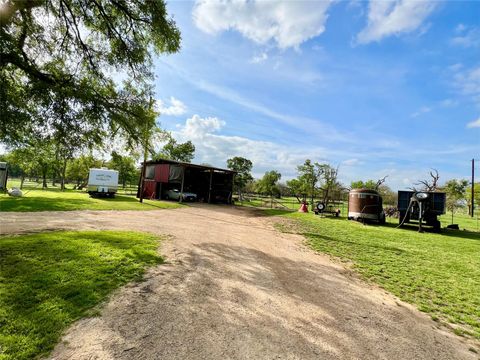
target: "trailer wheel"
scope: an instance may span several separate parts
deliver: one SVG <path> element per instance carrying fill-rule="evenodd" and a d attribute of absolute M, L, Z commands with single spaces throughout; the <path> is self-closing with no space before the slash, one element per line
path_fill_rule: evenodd
<path fill-rule="evenodd" d="M 439 232 L 441 231 L 441 224 L 439 220 L 435 220 L 433 226 L 433 231 L 438 233 Z"/>

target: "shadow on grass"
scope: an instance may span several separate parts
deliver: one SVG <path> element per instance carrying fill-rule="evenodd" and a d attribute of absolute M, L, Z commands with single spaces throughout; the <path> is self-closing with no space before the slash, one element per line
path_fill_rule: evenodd
<path fill-rule="evenodd" d="M 158 244 L 154 236 L 137 233 L 117 232 L 55 232 L 5 238 L 0 243 L 1 278 L 9 280 L 0 285 L 0 338 L 2 345 L 2 353 L 9 359 L 29 359 L 50 351 L 58 340 L 65 328 L 74 321 L 88 314 L 88 310 L 106 299 L 112 290 L 132 280 L 140 279 L 145 267 L 163 262 L 156 252 Z"/>
<path fill-rule="evenodd" d="M 268 216 L 275 216 L 289 214 L 290 214 L 296 211 L 278 209 L 261 209 L 259 213 L 259 215 Z"/>
<path fill-rule="evenodd" d="M 92 203 L 88 198 L 84 199 L 68 198 L 48 198 L 37 196 L 32 197 L 12 198 L 1 199 L 0 211 L 16 211 L 20 212 L 39 211 L 60 211 L 73 210 L 85 208 Z"/>
<path fill-rule="evenodd" d="M 355 246 L 368 246 L 366 247 L 393 252 L 398 255 L 406 252 L 404 250 L 396 247 L 381 245 L 380 243 L 376 244 L 368 244 L 364 243 L 360 244 L 358 242 L 354 241 L 345 240 L 315 233 L 304 232 L 300 233 L 300 234 L 310 240 L 316 241 L 317 240 L 324 241 L 328 241 L 334 243 L 341 243 L 350 245 Z"/>
<path fill-rule="evenodd" d="M 152 208 L 157 208 L 162 209 L 179 207 L 174 203 L 171 204 L 163 202 L 155 203 L 151 201 L 145 201 L 142 206 L 137 198 L 133 196 L 123 195 L 118 195 L 113 198 L 99 197 L 90 198 L 89 194 L 71 191 L 63 193 L 59 192 L 54 196 L 42 196 L 42 191 L 37 191 L 31 196 L 28 195 L 20 198 L 8 197 L 2 197 L 0 203 L 0 211 L 25 212 L 48 211 L 96 210 L 148 210 Z"/>

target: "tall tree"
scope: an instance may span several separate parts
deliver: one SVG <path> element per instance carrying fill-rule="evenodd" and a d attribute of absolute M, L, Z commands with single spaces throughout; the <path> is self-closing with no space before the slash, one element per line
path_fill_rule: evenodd
<path fill-rule="evenodd" d="M 164 145 L 162 149 L 156 156 L 158 158 L 170 159 L 171 160 L 183 162 L 190 163 L 194 157 L 195 149 L 194 144 L 190 141 L 183 143 L 179 143 L 168 133 L 168 142 Z"/>
<path fill-rule="evenodd" d="M 359 189 L 363 188 L 372 190 L 376 190 L 377 186 L 376 182 L 375 181 L 370 179 L 370 180 L 365 181 L 365 182 L 361 180 L 351 182 L 350 187 L 352 189 Z"/>
<path fill-rule="evenodd" d="M 474 203 L 475 207 L 478 207 L 480 204 L 480 182 L 478 182 L 474 184 Z M 471 188 L 472 190 L 472 185 L 470 184 L 467 189 L 466 192 L 466 198 L 468 202 L 469 210 L 470 215 L 471 213 L 472 195 Z"/>
<path fill-rule="evenodd" d="M 89 171 L 92 168 L 101 168 L 105 162 L 103 160 L 95 158 L 92 154 L 89 155 L 81 155 L 70 161 L 69 161 L 67 165 L 66 176 L 69 180 L 76 182 L 75 188 L 80 189 L 85 186 L 86 186 L 88 181 Z"/>
<path fill-rule="evenodd" d="M 137 177 L 138 173 L 137 168 L 135 164 L 135 159 L 129 156 L 123 156 L 119 154 L 114 150 L 111 155 L 111 159 L 109 165 L 109 167 L 118 171 L 119 173 L 119 181 L 123 188 L 127 187 L 126 186 L 127 182 L 131 182 L 137 180 L 138 183 L 138 179 Z"/>
<path fill-rule="evenodd" d="M 312 163 L 310 159 L 307 159 L 302 166 L 301 164 L 296 168 L 299 174 L 298 178 L 303 185 L 307 195 L 309 195 L 311 200 L 311 206 L 313 210 L 314 204 L 314 200 L 316 189 L 317 184 L 320 179 L 321 172 L 320 171 L 320 164 L 316 162 Z"/>
<path fill-rule="evenodd" d="M 319 176 L 320 174 L 321 185 L 321 189 L 323 193 L 323 198 L 322 200 L 325 205 L 328 205 L 334 193 L 339 191 L 344 187 L 337 181 L 338 173 L 338 168 L 335 168 L 328 164 L 321 164 L 317 165 Z"/>
<path fill-rule="evenodd" d="M 180 33 L 174 21 L 168 17 L 164 0 L 114 0 L 110 1 L 88 0 L 5 0 L 0 11 L 0 104 L 2 120 L 0 128 L 0 138 L 11 144 L 24 143 L 26 134 L 41 133 L 48 124 L 48 119 L 38 115 L 42 107 L 52 106 L 58 96 L 62 96 L 84 114 L 82 125 L 89 124 L 99 131 L 109 128 L 112 132 L 123 131 L 132 141 L 141 140 L 141 127 L 148 111 L 149 96 L 152 92 L 149 84 L 153 78 L 151 49 L 158 54 L 178 52 L 180 45 Z M 114 80 L 114 73 L 123 73 L 126 77 L 122 83 Z M 70 123 L 61 124 L 65 131 L 71 131 Z"/>
<path fill-rule="evenodd" d="M 385 204 L 386 204 L 394 206 L 397 202 L 397 193 L 393 191 L 390 187 L 385 184 L 381 184 L 378 188 L 377 190 L 382 197 L 384 205 Z"/>
<path fill-rule="evenodd" d="M 227 160 L 227 169 L 233 170 L 237 172 L 234 179 L 234 190 L 238 192 L 240 201 L 242 198 L 242 194 L 247 184 L 253 180 L 251 172 L 253 165 L 252 161 L 245 158 L 236 156 Z"/>
<path fill-rule="evenodd" d="M 466 191 L 468 185 L 468 181 L 463 179 L 463 180 L 452 179 L 447 181 L 443 189 L 447 196 L 447 208 L 451 211 L 452 221 L 452 225 L 453 223 L 454 212 L 458 205 L 459 201 L 465 199 Z"/>
<path fill-rule="evenodd" d="M 263 177 L 257 181 L 256 186 L 258 192 L 265 195 L 274 196 L 279 194 L 279 190 L 277 184 L 281 177 L 280 173 L 274 170 L 272 170 L 265 173 Z"/>
<path fill-rule="evenodd" d="M 19 177 L 21 181 L 20 184 L 20 189 L 23 189 L 24 182 L 26 177 L 37 173 L 38 167 L 34 160 L 35 156 L 35 151 L 33 148 L 22 147 L 24 148 L 16 148 L 4 155 L 3 160 L 7 162 L 9 170 L 10 177 Z"/>

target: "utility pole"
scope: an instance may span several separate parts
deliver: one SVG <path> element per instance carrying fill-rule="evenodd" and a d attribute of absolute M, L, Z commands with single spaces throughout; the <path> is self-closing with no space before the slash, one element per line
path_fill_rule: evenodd
<path fill-rule="evenodd" d="M 140 203 L 143 203 L 144 183 L 146 172 L 146 164 L 148 156 L 148 150 L 151 134 L 151 125 L 148 121 L 148 119 L 145 119 L 145 126 L 143 130 L 143 139 L 144 143 L 143 152 L 143 163 L 141 172 L 140 193 L 139 199 Z M 150 96 L 149 109 L 149 113 L 153 113 L 154 100 Z"/>
<path fill-rule="evenodd" d="M 474 215 L 474 208 L 475 204 L 474 197 L 475 193 L 474 189 L 475 185 L 475 173 L 474 175 L 475 167 L 475 159 L 472 159 L 472 166 L 471 185 L 471 216 L 473 219 Z"/>

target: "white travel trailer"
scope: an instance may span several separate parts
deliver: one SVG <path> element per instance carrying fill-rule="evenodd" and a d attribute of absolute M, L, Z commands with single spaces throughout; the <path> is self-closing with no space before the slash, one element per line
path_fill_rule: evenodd
<path fill-rule="evenodd" d="M 90 169 L 89 174 L 88 184 L 87 191 L 91 196 L 104 196 L 113 197 L 117 191 L 118 187 L 118 171 L 103 168 L 101 169 Z"/>

